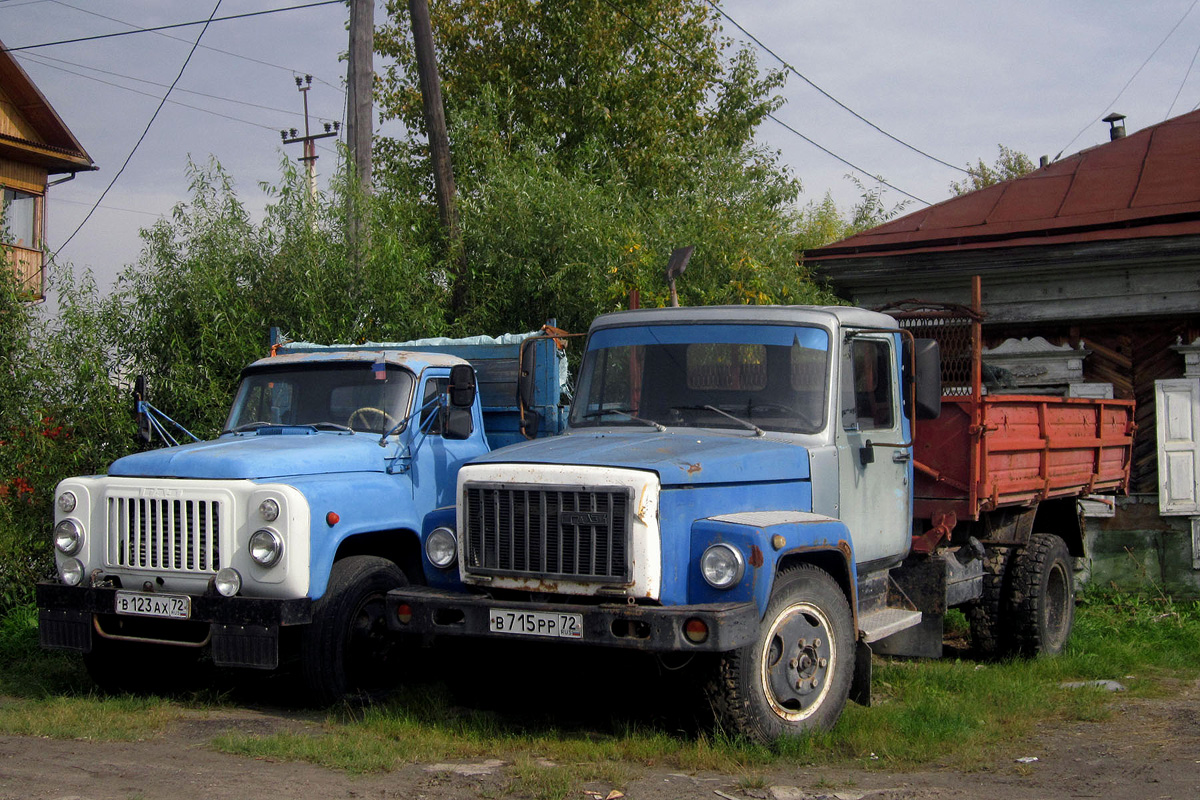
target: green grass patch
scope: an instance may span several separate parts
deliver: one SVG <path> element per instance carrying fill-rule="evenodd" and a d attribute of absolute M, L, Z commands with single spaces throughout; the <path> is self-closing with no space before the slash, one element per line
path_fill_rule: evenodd
<path fill-rule="evenodd" d="M 1200 602 L 1087 590 L 1080 599 L 1075 630 L 1067 651 L 1059 658 L 986 662 L 954 657 L 929 661 L 876 658 L 873 707 L 850 704 L 834 730 L 761 747 L 706 724 L 691 728 L 654 717 L 598 712 L 639 682 L 671 681 L 651 674 L 595 674 L 565 683 L 572 695 L 529 676 L 524 683 L 495 675 L 484 657 L 477 673 L 485 700 L 503 691 L 519 699 L 504 706 L 472 701 L 431 679 L 403 686 L 378 705 L 334 709 L 313 733 L 224 734 L 211 742 L 217 750 L 257 758 L 302 761 L 354 773 L 389 771 L 405 764 L 502 759 L 509 765 L 499 783 L 490 784 L 495 797 L 521 796 L 553 800 L 576 794 L 584 786 L 624 787 L 646 768 L 721 772 L 741 776 L 745 788 L 757 788 L 766 769 L 816 764 L 898 769 L 943 765 L 968 770 L 1002 757 L 1044 723 L 1105 720 L 1111 712 L 1114 696 L 1099 689 L 1066 689 L 1061 684 L 1072 681 L 1119 680 L 1136 697 L 1170 693 L 1179 682 L 1200 678 Z M 140 738 L 153 735 L 197 701 L 93 696 L 77 659 L 38 651 L 34 613 L 20 608 L 0 621 L 0 732 L 66 738 Z M 951 614 L 948 637 L 959 641 L 965 632 L 965 620 Z M 548 662 L 552 672 L 580 667 L 566 657 Z M 571 715 L 585 707 L 595 713 L 581 723 Z"/>

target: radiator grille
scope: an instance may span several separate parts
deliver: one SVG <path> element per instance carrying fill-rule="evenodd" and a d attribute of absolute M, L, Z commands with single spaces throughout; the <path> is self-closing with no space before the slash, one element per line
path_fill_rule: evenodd
<path fill-rule="evenodd" d="M 109 562 L 115 566 L 176 572 L 215 573 L 220 567 L 220 536 L 222 528 L 222 505 L 218 500 L 129 497 L 109 496 L 108 503 Z"/>
<path fill-rule="evenodd" d="M 487 486 L 473 485 L 465 489 L 465 567 L 470 573 L 561 578 L 585 581 L 609 581 L 626 582 L 630 579 L 628 563 L 630 490 L 625 487 L 604 487 L 573 490 L 549 490 L 537 487 Z"/>

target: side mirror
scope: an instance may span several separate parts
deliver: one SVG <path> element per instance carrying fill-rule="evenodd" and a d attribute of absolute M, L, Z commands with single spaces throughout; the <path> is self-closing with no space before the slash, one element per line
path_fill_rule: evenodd
<path fill-rule="evenodd" d="M 520 407 L 527 410 L 533 408 L 536 391 L 536 378 L 537 356 L 536 343 L 541 340 L 537 338 L 530 338 L 521 343 L 519 355 L 519 363 L 517 379 L 517 399 Z"/>
<path fill-rule="evenodd" d="M 533 410 L 525 410 L 523 417 L 519 425 L 520 433 L 527 439 L 533 439 L 537 437 L 540 426 L 540 414 Z"/>
<path fill-rule="evenodd" d="M 146 398 L 147 384 L 145 374 L 136 376 L 134 385 L 132 410 L 137 429 L 136 438 L 141 441 L 147 443 L 151 442 L 153 438 L 152 428 L 147 414 L 144 410 L 142 404 Z"/>
<path fill-rule="evenodd" d="M 451 367 L 450 380 L 448 387 L 448 392 L 451 405 L 456 408 L 470 408 L 474 403 L 477 392 L 476 376 L 474 368 L 467 364 L 459 364 Z"/>
<path fill-rule="evenodd" d="M 940 359 L 940 347 L 937 341 L 932 339 L 915 339 L 915 379 L 916 419 L 937 419 L 940 415 L 942 393 Z"/>
<path fill-rule="evenodd" d="M 456 407 L 449 407 L 446 411 L 442 433 L 442 438 L 450 440 L 464 440 L 469 438 L 473 431 L 472 413 L 470 408 Z"/>

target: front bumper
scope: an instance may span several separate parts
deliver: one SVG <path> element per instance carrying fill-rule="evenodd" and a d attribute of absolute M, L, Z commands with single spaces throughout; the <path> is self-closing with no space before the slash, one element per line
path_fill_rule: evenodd
<path fill-rule="evenodd" d="M 760 615 L 754 602 L 675 606 L 644 606 L 616 603 L 595 605 L 523 602 L 448 592 L 429 587 L 411 586 L 390 591 L 386 597 L 388 626 L 395 632 L 436 636 L 455 635 L 548 641 L 634 649 L 652 652 L 727 652 L 752 643 L 757 638 Z M 582 636 L 578 638 L 552 638 L 491 631 L 491 616 L 497 610 L 508 612 L 539 612 L 551 614 L 579 614 L 582 618 Z M 708 636 L 703 642 L 694 642 L 684 635 L 684 626 L 690 620 L 699 620 L 707 626 Z M 402 607 L 407 621 L 401 621 L 398 612 Z"/>
<path fill-rule="evenodd" d="M 307 624 L 312 620 L 312 602 L 310 598 L 282 599 L 190 595 L 191 613 L 187 620 L 137 617 L 115 613 L 116 588 L 107 587 L 67 586 L 51 580 L 37 584 L 36 592 L 39 615 L 39 637 L 42 648 L 89 653 L 93 650 L 94 637 L 178 646 L 202 647 L 211 644 L 212 659 L 216 665 L 273 669 L 279 664 L 279 629 L 284 626 Z"/>

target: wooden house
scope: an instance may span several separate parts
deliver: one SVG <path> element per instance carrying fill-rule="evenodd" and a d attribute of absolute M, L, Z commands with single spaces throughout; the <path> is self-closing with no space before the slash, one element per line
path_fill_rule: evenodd
<path fill-rule="evenodd" d="M 74 174 L 96 168 L 86 152 L 12 55 L 0 44 L 0 189 L 2 193 L 0 242 L 5 268 L 14 271 L 19 287 L 33 300 L 41 300 L 44 293 L 44 244 L 46 225 L 45 204 L 47 188 L 55 183 L 49 176 Z"/>
<path fill-rule="evenodd" d="M 1130 494 L 1090 523 L 1095 559 L 1104 577 L 1145 577 L 1200 590 L 1200 110 L 1125 135 L 1119 116 L 1112 118 L 1112 141 L 1049 164 L 1025 176 L 945 201 L 806 254 L 805 260 L 845 298 L 868 308 L 914 299 L 969 304 L 972 275 L 982 276 L 985 360 L 1009 369 L 1019 391 L 1104 395 L 1137 400 L 1137 425 Z"/>

